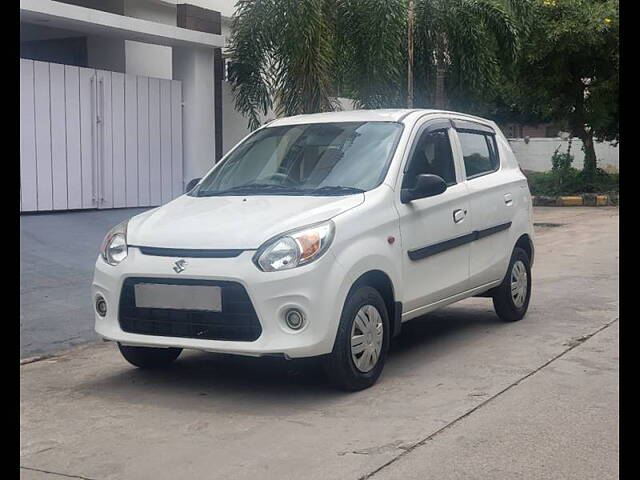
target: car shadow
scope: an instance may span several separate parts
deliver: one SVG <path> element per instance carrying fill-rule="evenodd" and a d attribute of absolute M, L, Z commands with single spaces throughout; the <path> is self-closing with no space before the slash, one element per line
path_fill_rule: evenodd
<path fill-rule="evenodd" d="M 328 381 L 318 358 L 286 360 L 282 358 L 266 357 L 259 358 L 201 352 L 185 351 L 173 365 L 163 370 L 142 370 L 129 366 L 122 358 L 122 368 L 77 387 L 77 394 L 97 396 L 119 401 L 171 406 L 179 405 L 183 408 L 197 408 L 215 405 L 216 411 L 262 415 L 291 413 L 297 409 L 303 410 L 318 405 L 326 405 L 349 394 L 335 389 Z M 424 354 L 432 347 L 460 336 L 474 335 L 474 331 L 485 332 L 487 327 L 501 323 L 491 308 L 457 306 L 447 308 L 415 319 L 403 325 L 402 333 L 392 341 L 386 369 L 395 371 L 410 367 L 414 358 L 424 362 Z M 376 387 L 355 395 L 372 395 Z M 383 374 L 380 384 L 386 379 Z"/>
<path fill-rule="evenodd" d="M 391 344 L 389 362 L 394 358 L 403 359 L 411 355 L 416 351 L 424 352 L 430 345 L 442 343 L 446 338 L 466 333 L 470 330 L 480 330 L 484 331 L 484 327 L 504 324 L 497 316 L 494 311 L 490 299 L 469 299 L 476 304 L 470 306 L 464 302 L 430 313 L 403 323 L 401 334 L 394 339 Z"/>

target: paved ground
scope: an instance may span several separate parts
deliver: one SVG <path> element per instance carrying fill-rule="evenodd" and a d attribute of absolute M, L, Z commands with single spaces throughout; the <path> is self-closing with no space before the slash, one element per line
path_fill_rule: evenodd
<path fill-rule="evenodd" d="M 146 209 L 118 209 L 116 210 L 72 212 L 20 216 L 21 230 L 20 326 L 21 332 L 20 355 L 21 359 L 69 348 L 76 345 L 97 340 L 93 328 L 93 311 L 89 293 L 95 263 L 101 242 L 108 230 L 123 220 L 141 212 Z"/>
<path fill-rule="evenodd" d="M 89 479 L 205 478 L 210 479 L 470 479 L 618 479 L 618 210 L 613 208 L 537 208 L 536 222 L 562 225 L 537 228 L 533 299 L 526 319 L 509 325 L 498 321 L 488 299 L 471 299 L 406 324 L 400 338 L 393 343 L 389 361 L 376 387 L 349 395 L 330 389 L 314 360 L 287 362 L 283 360 L 242 358 L 194 352 L 184 354 L 168 371 L 148 373 L 131 368 L 118 355 L 113 343 L 92 345 L 21 367 L 21 472 L 24 479 L 84 478 Z"/>

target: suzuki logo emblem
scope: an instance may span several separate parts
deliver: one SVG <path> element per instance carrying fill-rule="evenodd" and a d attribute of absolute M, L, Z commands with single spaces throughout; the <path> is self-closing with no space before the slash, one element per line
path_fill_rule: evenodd
<path fill-rule="evenodd" d="M 174 265 L 173 269 L 176 273 L 180 273 L 185 270 L 187 263 L 184 259 L 182 259 L 175 262 L 175 267 Z"/>

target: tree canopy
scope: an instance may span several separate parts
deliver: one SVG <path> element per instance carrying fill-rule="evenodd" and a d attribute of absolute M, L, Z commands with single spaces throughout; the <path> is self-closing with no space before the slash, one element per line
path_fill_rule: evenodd
<path fill-rule="evenodd" d="M 465 108 L 486 100 L 496 85 L 501 69 L 516 60 L 523 24 L 522 19 L 529 7 L 530 0 L 414 0 L 415 26 L 412 32 L 407 31 L 407 0 L 240 0 L 237 4 L 230 47 L 230 75 L 237 109 L 248 118 L 250 127 L 257 128 L 261 115 L 271 108 L 283 116 L 336 109 L 334 97 L 338 94 L 352 98 L 358 107 L 371 108 L 406 106 L 407 37 L 410 33 L 415 39 L 415 106 L 430 107 L 440 103 L 457 108 Z M 445 92 L 437 99 L 438 86 Z"/>
<path fill-rule="evenodd" d="M 530 12 L 529 28 L 519 60 L 513 68 L 504 70 L 495 114 L 505 120 L 531 121 L 535 122 L 554 121 L 563 124 L 566 129 L 583 141 L 585 153 L 585 172 L 595 173 L 596 161 L 593 140 L 619 142 L 618 115 L 619 61 L 619 0 L 540 0 Z"/>
<path fill-rule="evenodd" d="M 346 96 L 363 108 L 402 107 L 407 105 L 408 43 L 413 45 L 412 77 L 415 88 L 410 95 L 413 106 L 444 108 L 488 115 L 496 119 L 539 122 L 550 121 L 563 123 L 574 135 L 582 139 L 585 151 L 585 171 L 595 171 L 596 162 L 593 139 L 618 142 L 619 5 L 617 0 L 239 0 L 237 5 L 230 45 L 230 75 L 237 109 L 247 118 L 250 128 L 258 128 L 261 116 L 273 108 L 278 116 L 333 110 L 337 108 L 335 96 Z M 414 22 L 407 21 L 410 8 Z"/>

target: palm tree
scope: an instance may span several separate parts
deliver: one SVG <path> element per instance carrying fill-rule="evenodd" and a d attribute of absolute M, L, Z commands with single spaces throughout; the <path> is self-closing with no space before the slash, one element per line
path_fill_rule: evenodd
<path fill-rule="evenodd" d="M 249 128 L 260 126 L 260 118 L 273 108 L 277 115 L 290 115 L 333 110 L 337 108 L 334 96 L 341 94 L 353 98 L 357 106 L 372 108 L 401 102 L 399 86 L 402 82 L 405 11 L 404 0 L 240 0 L 236 6 L 229 52 L 230 60 L 229 75 L 235 98 L 236 109 L 249 119 Z"/>
<path fill-rule="evenodd" d="M 416 0 L 416 54 L 416 104 L 438 108 L 474 109 L 476 103 L 490 98 L 501 69 L 513 63 L 518 55 L 520 34 L 525 30 L 529 11 L 530 0 Z"/>
<path fill-rule="evenodd" d="M 230 45 L 230 75 L 237 110 L 249 119 L 249 128 L 258 128 L 262 117 L 272 108 L 278 116 L 334 110 L 337 106 L 335 96 L 340 95 L 352 98 L 357 107 L 370 108 L 407 106 L 407 100 L 414 96 L 411 86 L 415 76 L 415 105 L 423 107 L 450 103 L 456 105 L 469 99 L 481 98 L 495 80 L 498 69 L 515 58 L 518 42 L 518 29 L 514 21 L 528 0 L 241 0 L 237 2 Z M 415 28 L 408 14 L 408 9 L 415 12 Z"/>
<path fill-rule="evenodd" d="M 278 116 L 333 110 L 337 107 L 334 97 L 342 93 L 354 99 L 358 106 L 375 107 L 399 101 L 402 68 L 405 15 L 404 0 L 240 0 L 236 6 L 229 54 L 230 60 L 229 75 L 235 98 L 236 109 L 246 116 L 252 129 L 260 125 L 260 119 L 272 108 Z"/>

